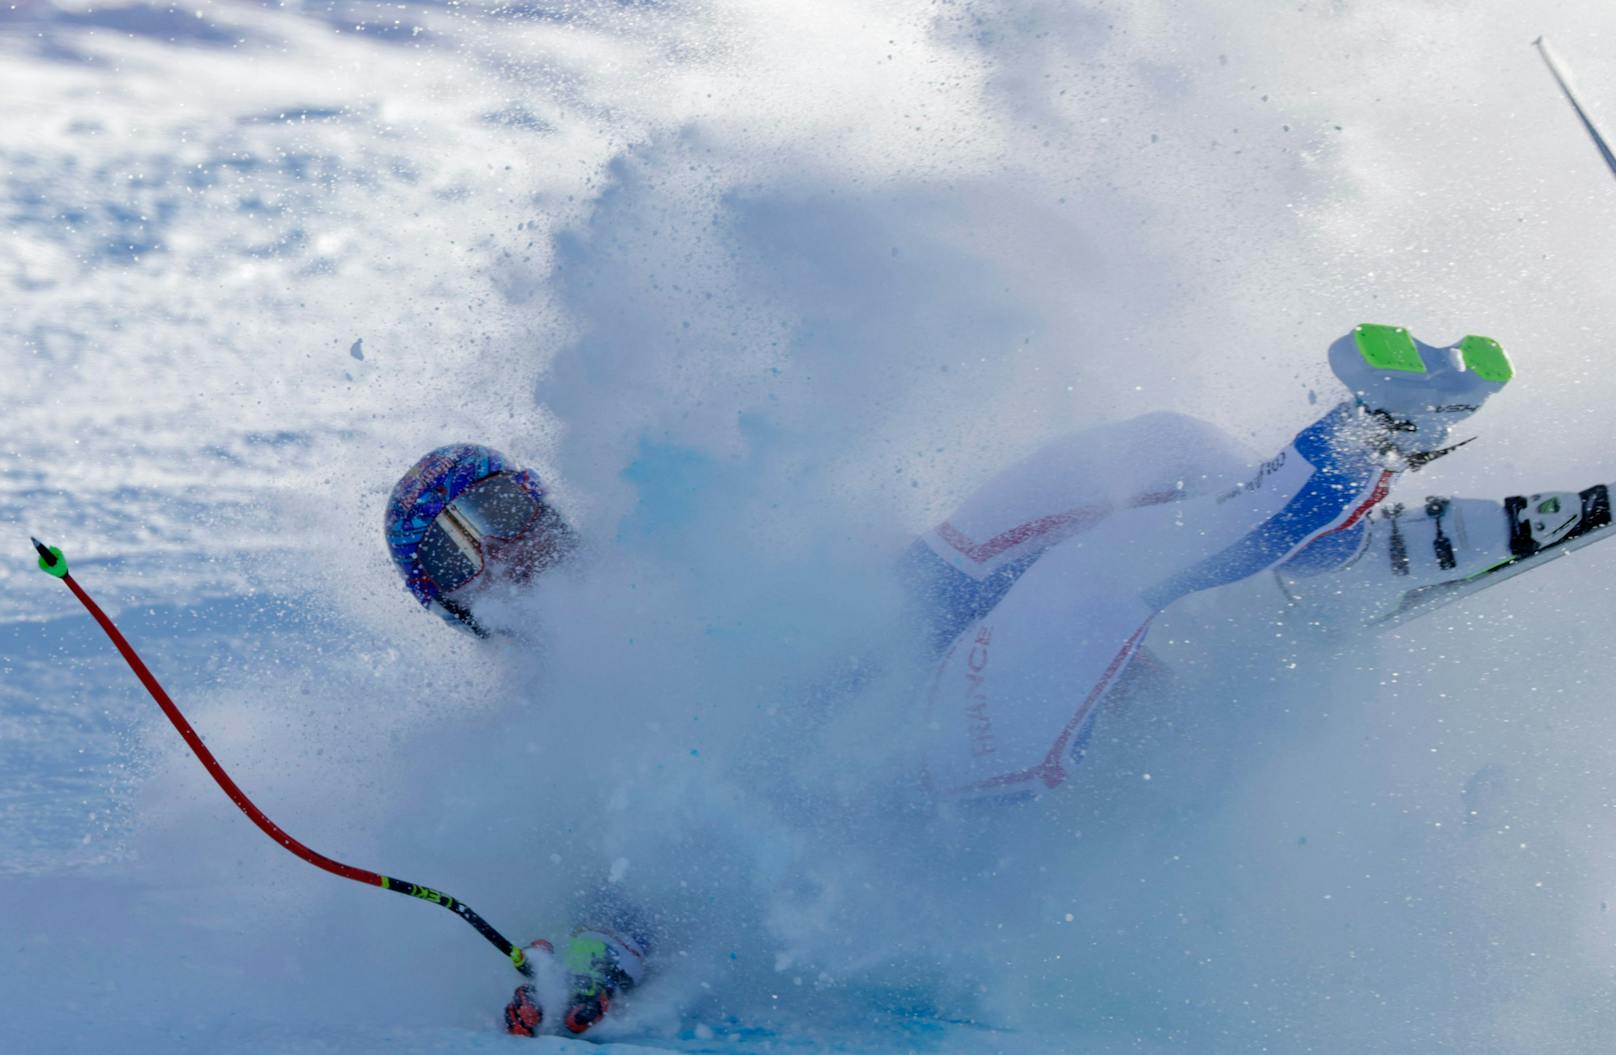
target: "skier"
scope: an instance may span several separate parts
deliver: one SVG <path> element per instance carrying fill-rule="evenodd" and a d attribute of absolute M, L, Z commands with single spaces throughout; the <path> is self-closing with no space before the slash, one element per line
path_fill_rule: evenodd
<path fill-rule="evenodd" d="M 1288 447 L 1225 487 L 1244 458 L 1214 427 L 1177 415 L 1152 415 L 1061 439 L 1000 474 L 910 547 L 903 568 L 926 639 L 939 658 L 918 703 L 922 780 L 940 800 L 1022 798 L 1058 786 L 1081 754 L 1098 705 L 1136 657 L 1155 616 L 1181 597 L 1272 570 L 1292 588 L 1312 576 L 1324 592 L 1389 618 L 1497 579 L 1611 524 L 1607 488 L 1486 500 L 1427 499 L 1413 515 L 1386 501 L 1394 479 L 1470 442 L 1449 443 L 1451 431 L 1512 379 L 1512 366 L 1496 341 L 1471 335 L 1447 347 L 1424 344 L 1401 328 L 1365 324 L 1331 344 L 1328 363 L 1352 394 L 1298 434 Z M 525 582 L 571 553 L 577 542 L 535 476 L 485 448 L 464 445 L 432 451 L 395 486 L 387 508 L 387 542 L 412 594 L 458 628 L 487 636 L 473 612 L 480 594 L 502 581 Z M 585 948 L 563 957 L 574 974 L 565 1025 L 588 1027 L 643 968 L 645 944 L 585 930 Z M 524 986 L 506 1011 L 511 1031 L 532 1033 L 542 1018 L 535 990 Z M 1104 491 L 1095 481 L 1118 478 L 1118 463 L 1131 466 L 1122 487 Z"/>

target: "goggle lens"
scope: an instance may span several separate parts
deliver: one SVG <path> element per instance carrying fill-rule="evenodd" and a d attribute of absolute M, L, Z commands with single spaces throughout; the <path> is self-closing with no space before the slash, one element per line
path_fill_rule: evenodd
<path fill-rule="evenodd" d="M 445 512 L 453 511 L 481 538 L 515 539 L 523 535 L 540 512 L 539 502 L 513 478 L 505 475 L 496 475 L 479 482 L 456 499 Z"/>
<path fill-rule="evenodd" d="M 422 569 L 441 593 L 448 593 L 466 584 L 482 570 L 481 550 L 468 540 L 466 548 L 456 541 L 454 526 L 446 524 L 441 514 L 428 528 L 417 551 L 417 559 Z"/>
<path fill-rule="evenodd" d="M 428 528 L 417 551 L 417 561 L 441 594 L 447 594 L 467 584 L 483 570 L 484 564 L 481 542 L 484 538 L 513 539 L 522 537 L 541 513 L 541 502 L 511 477 L 501 474 L 480 481 L 459 496 L 439 514 Z"/>

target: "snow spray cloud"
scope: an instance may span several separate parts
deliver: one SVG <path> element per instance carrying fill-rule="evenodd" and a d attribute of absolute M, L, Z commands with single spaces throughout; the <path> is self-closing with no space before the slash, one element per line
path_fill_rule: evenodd
<path fill-rule="evenodd" d="M 296 216 L 353 221 L 185 256 L 199 271 L 127 271 L 109 308 L 220 269 L 242 290 L 268 269 L 300 298 L 197 302 L 207 320 L 275 319 L 338 350 L 341 367 L 258 364 L 211 345 L 201 389 L 229 407 L 237 385 L 320 439 L 294 475 L 298 530 L 367 557 L 330 568 L 315 600 L 346 615 L 354 640 L 242 673 L 275 685 L 274 703 L 227 689 L 196 715 L 244 745 L 296 745 L 312 726 L 350 745 L 342 779 L 383 793 L 376 818 L 326 821 L 331 840 L 445 869 L 422 872 L 509 926 L 553 931 L 596 886 L 650 907 L 677 958 L 640 1022 L 787 1006 L 791 1020 L 833 1023 L 861 1002 L 924 1001 L 1100 1049 L 1242 1048 L 1588 1050 L 1608 968 L 1608 728 L 1588 687 L 1610 679 L 1600 616 L 1568 630 L 1564 611 L 1601 586 L 1600 551 L 1511 586 L 1510 610 L 1469 608 L 1352 652 L 1274 624 L 1254 591 L 1198 599 L 1154 631 L 1178 681 L 1109 715 L 1073 787 L 1029 809 L 946 822 L 883 809 L 897 796 L 907 669 L 884 568 L 905 540 L 1013 456 L 1078 425 L 1161 408 L 1197 413 L 1272 451 L 1327 398 L 1325 342 L 1365 317 L 1405 323 L 1437 339 L 1478 328 L 1515 351 L 1522 382 L 1476 423 L 1485 440 L 1417 483 L 1435 492 L 1582 486 L 1608 471 L 1601 408 L 1613 397 L 1587 333 L 1602 333 L 1610 190 L 1525 43 L 1543 29 L 1507 6 L 1070 4 L 583 5 L 569 14 L 435 15 L 429 59 L 285 29 L 300 63 L 354 52 L 382 62 L 391 95 L 362 77 L 344 90 L 378 104 L 359 141 L 389 148 L 322 207 L 297 198 Z M 544 642 L 536 652 L 477 650 L 410 608 L 381 555 L 374 524 L 390 480 L 427 446 L 481 438 L 543 468 L 591 544 L 588 559 L 515 608 Z M 337 1022 L 358 1002 L 394 1023 L 483 1022 L 508 979 L 482 949 L 308 878 L 275 895 L 275 925 L 230 935 L 260 966 L 258 1008 L 268 1019 Z M 160 759 L 143 846 L 154 885 L 177 884 L 238 819 L 193 828 L 178 752 Z M 318 755 L 277 771 L 266 746 L 257 780 L 311 806 L 333 775 Z M 366 973 L 376 947 L 442 970 L 419 987 Z M 1555 14 L 1568 28 L 1612 30 L 1611 13 L 1586 3 Z M 206 907 L 233 920 L 266 907 L 219 886 Z M 307 580 L 304 561 L 254 566 L 284 590 Z M 351 354 L 353 310 L 388 330 Z M 390 806 L 403 787 L 458 823 Z M 258 81 L 266 113 L 283 110 L 287 88 Z M 218 1006 L 241 976 L 195 983 Z M 336 117 L 296 135 L 318 141 L 353 123 Z M 310 963 L 311 934 L 336 938 L 327 960 Z M 73 248 L 47 252 L 65 282 Z M 144 99 L 164 80 L 141 67 Z"/>
<path fill-rule="evenodd" d="M 1236 592 L 1192 605 L 1165 623 L 1160 649 L 1181 667 L 1178 685 L 1139 701 L 1101 730 L 1103 749 L 1063 802 L 941 828 L 902 814 L 888 828 L 873 827 L 848 800 L 889 790 L 847 772 L 898 761 L 859 747 L 860 733 L 902 737 L 902 677 L 872 679 L 830 705 L 884 712 L 867 727 L 830 721 L 761 774 L 740 756 L 790 726 L 779 710 L 813 705 L 815 679 L 862 650 L 902 654 L 874 584 L 880 557 L 1009 456 L 1069 426 L 1139 408 L 1179 406 L 1235 426 L 1269 450 L 1306 420 L 1309 387 L 1332 399 L 1314 348 L 1368 311 L 1446 334 L 1479 316 L 1548 347 L 1544 367 L 1575 379 L 1574 334 L 1537 276 L 1518 283 L 1538 244 L 1500 223 L 1489 200 L 1549 177 L 1493 165 L 1461 189 L 1428 158 L 1463 152 L 1447 113 L 1471 97 L 1505 100 L 1536 76 L 1522 43 L 1421 11 L 1437 66 L 1461 45 L 1521 61 L 1479 67 L 1427 93 L 1432 108 L 1381 117 L 1378 101 L 1411 93 L 1416 52 L 1377 62 L 1367 78 L 1315 92 L 1303 65 L 1265 60 L 1299 32 L 1315 68 L 1330 68 L 1334 49 L 1376 52 L 1391 24 L 1378 12 L 1291 13 L 1269 22 L 1137 5 L 1125 16 L 1073 5 L 966 5 L 926 23 L 888 55 L 938 48 L 951 61 L 934 129 L 917 100 L 908 152 L 822 149 L 825 125 L 718 92 L 724 116 L 691 118 L 617 157 L 587 221 L 559 239 L 553 287 L 571 339 L 538 377 L 537 398 L 565 426 L 555 457 L 616 571 L 555 599 L 547 617 L 619 628 L 590 638 L 536 681 L 565 699 L 598 692 L 638 761 L 613 772 L 616 816 L 602 819 L 599 858 L 653 873 L 639 890 L 684 904 L 685 982 L 730 993 L 731 1005 L 780 1007 L 778 989 L 820 988 L 798 1012 L 811 1021 L 843 987 L 918 990 L 953 1011 L 1168 1046 L 1220 1035 L 1233 1043 L 1510 1047 L 1525 1022 L 1575 1049 L 1594 1026 L 1569 1010 L 1596 991 L 1609 959 L 1566 937 L 1570 964 L 1507 978 L 1511 958 L 1484 951 L 1500 924 L 1521 917 L 1509 893 L 1515 866 L 1488 867 L 1511 830 L 1501 809 L 1532 813 L 1534 830 L 1553 833 L 1552 871 L 1572 888 L 1560 934 L 1571 936 L 1596 912 L 1603 841 L 1522 798 L 1511 736 L 1493 737 L 1440 700 L 1479 701 L 1512 713 L 1531 674 L 1521 670 L 1566 646 L 1472 613 L 1355 647 L 1273 631 L 1271 601 Z M 1461 759 L 1430 773 L 1444 724 L 1470 726 Z M 1492 463 L 1557 476 L 1566 469 L 1493 442 Z M 1495 487 L 1478 468 L 1447 468 L 1434 485 Z M 669 823 L 703 833 L 683 859 L 663 846 Z M 1551 689 L 1558 714 L 1582 710 L 1570 688 Z M 743 38 L 724 60 L 751 75 Z M 1487 424 L 1502 433 L 1523 411 L 1502 410 Z M 1261 615 L 1232 617 L 1223 605 L 1238 597 Z M 669 721 L 702 726 L 672 744 Z M 1502 925 L 1526 957 L 1524 924 Z M 1564 736 L 1565 759 L 1592 759 Z"/>

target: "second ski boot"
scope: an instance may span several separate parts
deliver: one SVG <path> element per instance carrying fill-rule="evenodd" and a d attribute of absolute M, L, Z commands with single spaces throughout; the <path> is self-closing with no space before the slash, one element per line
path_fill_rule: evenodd
<path fill-rule="evenodd" d="M 645 949 L 632 938 L 602 928 L 575 932 L 562 956 L 563 963 L 570 975 L 570 995 L 567 1009 L 563 1017 L 563 1025 L 571 1033 L 582 1034 L 603 1017 L 618 994 L 634 987 L 643 979 L 645 968 Z"/>
<path fill-rule="evenodd" d="M 529 948 L 549 954 L 562 977 L 560 989 L 565 994 L 560 1025 L 569 1033 L 582 1034 L 600 1021 L 618 996 L 639 984 L 645 976 L 646 949 L 642 941 L 615 931 L 593 928 L 576 931 L 558 956 L 548 941 L 535 941 Z M 516 1035 L 535 1036 L 539 1034 L 545 1018 L 538 986 L 526 983 L 516 989 L 513 999 L 505 1008 L 506 1031 Z"/>
<path fill-rule="evenodd" d="M 1513 367 L 1499 343 L 1489 338 L 1472 335 L 1448 346 L 1433 346 L 1415 339 L 1405 328 L 1363 323 L 1331 345 L 1328 355 L 1332 371 L 1353 393 L 1365 417 L 1365 438 L 1391 469 L 1415 469 L 1463 444 L 1445 445 L 1454 426 L 1478 410 L 1489 397 L 1502 389 L 1513 376 Z"/>

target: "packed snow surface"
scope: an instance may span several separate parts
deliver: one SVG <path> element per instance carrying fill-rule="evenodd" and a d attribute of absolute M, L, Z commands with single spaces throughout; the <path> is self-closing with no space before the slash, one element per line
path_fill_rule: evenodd
<path fill-rule="evenodd" d="M 1611 479 L 1616 190 L 1528 43 L 1547 32 L 1596 108 L 1616 115 L 1616 11 L 1607 4 L 1100 0 L 576 3 L 14 1 L 0 7 L 0 494 L 8 558 L 0 564 L 0 1048 L 10 1051 L 573 1052 L 581 1042 L 506 1038 L 496 1020 L 517 976 L 450 914 L 316 872 L 264 838 L 222 797 L 66 590 L 33 569 L 29 532 L 61 546 L 238 780 L 280 824 L 322 852 L 454 893 L 515 939 L 559 935 L 602 889 L 658 920 L 655 978 L 594 1035 L 621 1050 L 893 1052 L 1589 1052 L 1609 1046 L 1616 970 L 1616 665 L 1615 554 L 1600 545 L 1379 638 L 1343 640 L 1286 614 L 1270 582 L 1195 597 L 1152 629 L 1164 673 L 1106 710 L 1087 761 L 1066 788 L 1022 807 L 929 813 L 909 795 L 913 685 L 890 567 L 904 545 L 1003 465 L 1069 430 L 1160 409 L 1196 414 L 1266 454 L 1337 397 L 1322 350 L 1357 321 L 1397 322 L 1438 343 L 1482 332 L 1512 350 L 1518 380 L 1473 421 L 1481 440 L 1403 484 L 1409 498 L 1579 488 Z M 587 543 L 585 558 L 506 608 L 529 640 L 483 645 L 444 629 L 403 592 L 380 542 L 381 505 L 394 479 L 429 447 L 481 440 L 540 470 Z"/>

